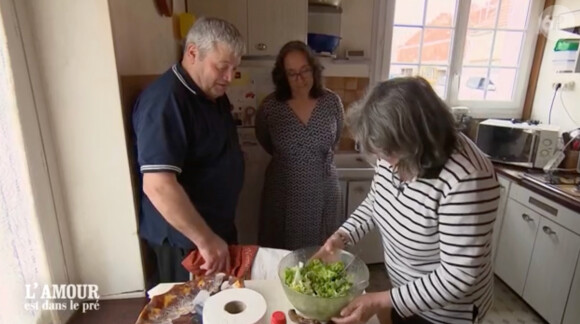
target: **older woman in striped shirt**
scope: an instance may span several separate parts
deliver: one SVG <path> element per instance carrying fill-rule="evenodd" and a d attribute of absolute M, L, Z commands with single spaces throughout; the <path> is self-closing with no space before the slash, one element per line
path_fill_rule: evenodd
<path fill-rule="evenodd" d="M 492 164 L 474 144 L 454 127 L 454 120 L 447 106 L 436 94 L 428 82 L 420 77 L 392 79 L 379 84 L 348 112 L 347 120 L 351 131 L 364 152 L 378 156 L 375 174 L 370 192 L 366 199 L 337 231 L 327 241 L 319 253 L 324 254 L 357 242 L 374 227 L 381 233 L 387 271 L 393 286 L 392 290 L 376 293 L 368 293 L 352 301 L 341 313 L 341 317 L 333 319 L 336 323 L 365 323 L 371 316 L 391 310 L 392 323 L 474 323 L 482 319 L 491 306 L 493 298 L 492 231 L 499 199 L 499 187 Z"/>

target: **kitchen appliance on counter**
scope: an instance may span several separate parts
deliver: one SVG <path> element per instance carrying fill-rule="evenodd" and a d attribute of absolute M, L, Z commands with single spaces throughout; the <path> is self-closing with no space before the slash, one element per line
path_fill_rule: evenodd
<path fill-rule="evenodd" d="M 239 197 L 236 213 L 236 224 L 238 231 L 238 239 L 240 244 L 257 244 L 258 232 L 258 225 L 265 172 L 271 156 L 261 147 L 256 137 L 254 127 L 259 105 L 265 96 L 274 91 L 274 86 L 271 80 L 271 67 L 253 67 L 245 66 L 243 61 L 227 91 L 228 97 L 232 106 L 232 115 L 238 126 L 238 134 L 240 145 L 244 155 L 245 170 L 243 187 Z"/>
<path fill-rule="evenodd" d="M 476 145 L 493 161 L 514 165 L 530 168 L 543 168 L 554 156 L 558 152 L 559 134 L 559 127 L 553 125 L 539 124 L 528 122 L 522 122 L 511 120 L 488 119 L 480 123 L 478 126 L 476 138 Z"/>
<path fill-rule="evenodd" d="M 274 91 L 274 86 L 271 80 L 271 67 L 247 67 L 243 66 L 238 68 L 230 86 L 226 92 L 231 104 L 231 110 L 234 120 L 238 126 L 247 127 L 254 127 L 258 107 L 262 100 L 270 93 Z"/>
<path fill-rule="evenodd" d="M 458 130 L 464 132 L 467 130 L 472 119 L 470 115 L 470 109 L 467 107 L 461 106 L 457 106 L 459 107 L 453 107 L 451 108 L 452 114 L 455 120 L 455 124 Z"/>
<path fill-rule="evenodd" d="M 569 170 L 574 170 L 578 173 L 580 173 L 580 127 L 572 130 L 562 133 L 562 137 L 564 144 L 562 151 L 564 154 L 564 159 L 560 166 L 561 168 Z"/>

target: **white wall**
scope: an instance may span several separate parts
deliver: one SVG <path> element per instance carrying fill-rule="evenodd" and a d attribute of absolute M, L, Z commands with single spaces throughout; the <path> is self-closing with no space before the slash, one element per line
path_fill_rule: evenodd
<path fill-rule="evenodd" d="M 59 223 L 65 223 L 69 235 L 61 229 L 65 249 L 73 250 L 66 259 L 67 269 L 77 269 L 69 272 L 69 281 L 76 282 L 98 284 L 100 296 L 144 289 L 142 268 L 138 241 L 136 220 L 124 134 L 118 81 L 108 4 L 107 0 L 65 1 L 16 0 L 19 21 L 23 22 L 21 26 L 27 63 L 30 68 L 33 92 L 44 140 L 50 139 L 45 147 L 49 156 L 47 166 L 54 184 L 60 185 L 58 192 L 62 192 L 63 208 L 57 208 Z M 49 237 L 54 241 L 59 242 L 60 237 Z"/>
<path fill-rule="evenodd" d="M 551 123 L 560 126 L 562 131 L 567 131 L 580 126 L 580 107 L 578 104 L 580 101 L 580 73 L 568 74 L 554 73 L 552 66 L 553 50 L 556 40 L 560 38 L 580 38 L 580 36 L 560 31 L 554 31 L 550 33 L 545 50 L 532 111 L 532 119 L 537 119 L 547 124 L 550 105 L 553 95 L 552 82 L 560 82 L 575 81 L 576 86 L 573 91 L 563 91 L 561 95 L 565 106 L 570 114 L 570 118 L 564 108 L 560 99 L 560 93 L 556 96 L 552 113 Z M 562 14 L 561 10 L 566 8 L 572 11 L 580 10 L 580 1 L 576 0 L 557 0 L 555 9 L 559 9 L 554 14 Z"/>
<path fill-rule="evenodd" d="M 180 41 L 175 39 L 173 29 L 173 18 L 161 16 L 156 10 L 153 0 L 109 0 L 111 22 L 113 31 L 115 51 L 119 75 L 136 75 L 159 74 L 164 72 L 179 59 L 180 52 L 179 47 Z M 174 13 L 181 13 L 184 8 L 184 2 L 180 1 L 174 1 Z"/>
<path fill-rule="evenodd" d="M 13 0 L 0 0 L 0 153 L 0 242 L 0 260 L 2 260 L 0 275 L 0 304 L 2 308 L 0 315 L 0 323 L 35 323 L 40 324 L 57 323 L 61 319 L 68 319 L 70 312 L 54 312 L 39 309 L 27 312 L 24 303 L 33 304 L 41 301 L 37 299 L 26 299 L 24 286 L 28 285 L 61 284 L 68 282 L 63 250 L 59 241 L 50 238 L 59 236 L 59 231 L 54 210 L 48 173 L 44 165 L 46 161 L 36 115 L 36 108 L 32 99 L 31 86 L 19 31 L 19 26 Z"/>
<path fill-rule="evenodd" d="M 373 0 L 343 0 L 341 4 L 343 10 L 341 22 L 341 36 L 342 38 L 338 50 L 339 55 L 343 57 L 345 49 L 353 50 L 354 49 L 358 50 L 363 49 L 366 57 L 370 57 L 371 45 L 371 38 L 373 11 Z"/>

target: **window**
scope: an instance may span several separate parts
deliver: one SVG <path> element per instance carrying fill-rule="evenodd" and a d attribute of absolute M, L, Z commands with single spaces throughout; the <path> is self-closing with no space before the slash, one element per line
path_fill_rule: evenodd
<path fill-rule="evenodd" d="M 391 51 L 391 61 L 389 78 L 404 76 L 420 75 L 428 80 L 436 91 L 442 98 L 446 98 L 447 83 L 450 66 L 453 37 L 455 32 L 456 0 L 406 0 L 396 2 Z"/>
<path fill-rule="evenodd" d="M 387 21 L 386 28 L 392 28 L 392 36 L 388 61 L 388 78 L 404 76 L 420 75 L 429 81 L 437 93 L 451 106 L 469 106 L 476 117 L 519 117 L 521 113 L 531 64 L 533 50 L 537 35 L 536 28 L 544 1 L 517 0 L 388 0 L 394 2 L 394 16 L 391 22 Z"/>

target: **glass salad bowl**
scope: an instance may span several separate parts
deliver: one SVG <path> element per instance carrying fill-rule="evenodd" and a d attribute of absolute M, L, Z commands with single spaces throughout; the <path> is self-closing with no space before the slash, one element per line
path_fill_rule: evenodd
<path fill-rule="evenodd" d="M 321 247 L 308 247 L 291 252 L 280 261 L 278 268 L 278 274 L 286 296 L 297 312 L 307 318 L 325 322 L 329 321 L 332 317 L 339 316 L 341 310 L 356 297 L 362 294 L 368 285 L 369 279 L 369 271 L 367 265 L 359 258 L 346 250 L 338 250 L 332 255 L 330 260 L 325 260 L 323 268 L 320 263 L 316 268 L 309 267 L 309 271 L 301 271 L 297 278 L 297 270 L 307 265 L 311 258 Z M 345 271 L 340 271 L 341 266 L 335 267 L 330 264 L 338 261 L 342 261 L 342 268 L 347 267 Z M 309 287 L 317 287 L 318 291 L 311 289 Z M 344 279 L 348 281 L 345 285 Z"/>

